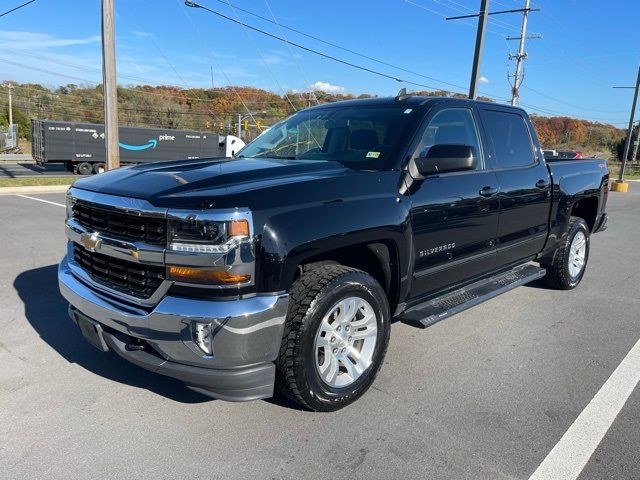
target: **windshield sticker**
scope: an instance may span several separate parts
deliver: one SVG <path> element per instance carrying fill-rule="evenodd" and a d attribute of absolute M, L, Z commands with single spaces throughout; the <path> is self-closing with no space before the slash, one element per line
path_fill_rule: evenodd
<path fill-rule="evenodd" d="M 412 112 L 412 109 L 409 108 L 404 110 L 404 114 L 408 114 Z"/>
<path fill-rule="evenodd" d="M 379 158 L 381 152 L 369 151 L 366 156 L 366 158 Z"/>

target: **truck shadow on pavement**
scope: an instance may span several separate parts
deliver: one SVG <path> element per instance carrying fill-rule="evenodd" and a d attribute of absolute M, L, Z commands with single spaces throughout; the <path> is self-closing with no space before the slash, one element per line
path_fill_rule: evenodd
<path fill-rule="evenodd" d="M 24 304 L 26 318 L 41 338 L 69 362 L 73 362 L 94 373 L 111 380 L 136 387 L 146 389 L 175 401 L 183 403 L 197 403 L 215 400 L 188 389 L 177 380 L 147 371 L 129 363 L 112 353 L 102 353 L 86 342 L 78 329 L 68 316 L 67 303 L 58 291 L 57 264 L 22 272 L 14 281 L 14 287 Z"/>

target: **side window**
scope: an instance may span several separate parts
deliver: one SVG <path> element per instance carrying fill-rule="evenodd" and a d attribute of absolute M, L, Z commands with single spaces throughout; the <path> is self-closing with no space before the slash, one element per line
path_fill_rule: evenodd
<path fill-rule="evenodd" d="M 426 156 L 430 148 L 435 145 L 467 145 L 473 147 L 476 156 L 480 158 L 480 142 L 475 122 L 471 110 L 467 108 L 449 108 L 437 112 L 431 120 L 424 131 L 418 147 L 415 153 L 415 157 L 422 157 Z M 480 169 L 480 162 L 478 163 Z"/>
<path fill-rule="evenodd" d="M 535 158 L 533 154 L 532 143 L 524 118 L 520 114 L 507 112 L 484 110 L 482 116 L 487 134 L 493 144 L 495 155 L 495 160 L 497 168 L 504 168 L 525 167 L 535 164 Z"/>

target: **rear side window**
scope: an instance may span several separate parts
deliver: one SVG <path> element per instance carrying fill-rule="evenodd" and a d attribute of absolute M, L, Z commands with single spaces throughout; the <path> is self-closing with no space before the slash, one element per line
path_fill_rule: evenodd
<path fill-rule="evenodd" d="M 491 111 L 485 110 L 483 113 L 484 124 L 489 138 L 493 145 L 495 154 L 495 160 L 497 168 L 505 168 L 524 167 L 529 166 L 535 163 L 530 135 L 523 117 L 516 113 L 511 113 L 499 111 Z"/>

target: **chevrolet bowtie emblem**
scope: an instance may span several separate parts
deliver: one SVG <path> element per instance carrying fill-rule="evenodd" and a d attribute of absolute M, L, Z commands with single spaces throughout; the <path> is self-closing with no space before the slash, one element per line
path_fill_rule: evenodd
<path fill-rule="evenodd" d="M 94 232 L 90 234 L 86 233 L 81 234 L 80 241 L 83 246 L 90 252 L 95 252 L 99 250 L 101 245 L 102 241 L 99 237 L 99 232 Z"/>

